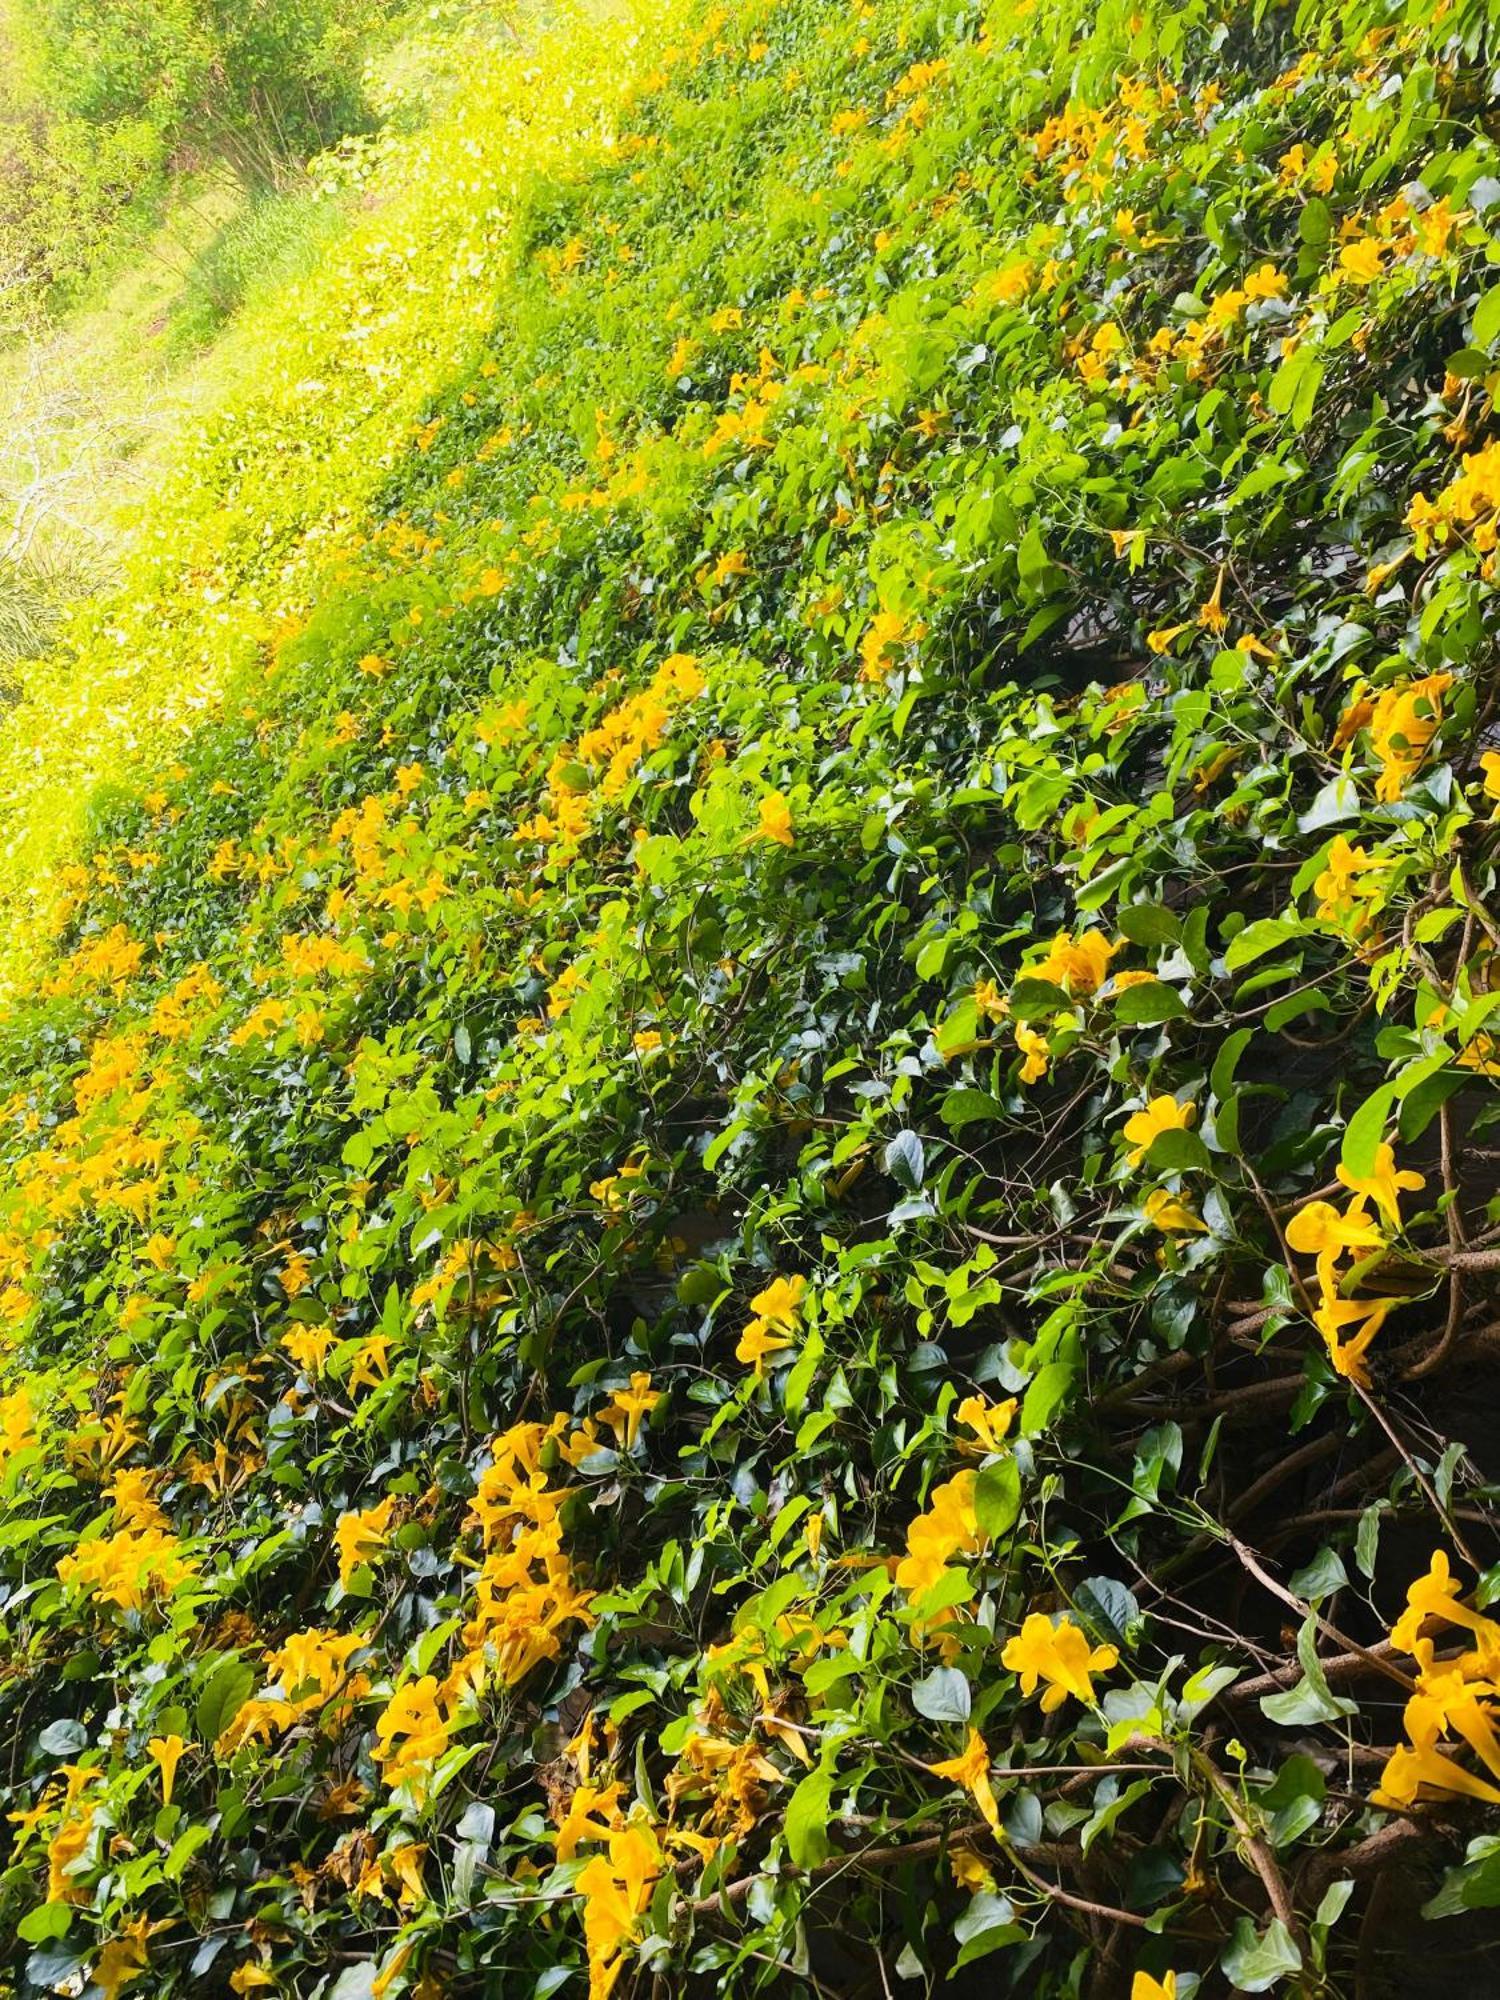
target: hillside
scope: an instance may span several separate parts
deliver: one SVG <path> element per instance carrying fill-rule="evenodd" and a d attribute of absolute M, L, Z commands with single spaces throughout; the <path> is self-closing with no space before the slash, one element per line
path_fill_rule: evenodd
<path fill-rule="evenodd" d="M 294 1995 L 310 2000 L 1012 1993 L 1032 2000 L 1451 1995 L 1500 1974 L 1500 1451 L 1496 1451 L 1500 429 L 1500 182 L 1487 5 L 762 0 L 495 16 L 466 87 L 376 148 L 326 252 L 233 321 L 122 536 L 119 589 L 79 603 L 0 734 L 7 994 L 0 1020 L 0 1663 L 3 1973 L 15 1994 Z"/>

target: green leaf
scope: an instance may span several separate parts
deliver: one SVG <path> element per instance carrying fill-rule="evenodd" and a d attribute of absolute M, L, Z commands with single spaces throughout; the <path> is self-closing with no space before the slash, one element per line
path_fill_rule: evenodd
<path fill-rule="evenodd" d="M 1041 1369 L 1026 1390 L 1021 1407 L 1021 1433 L 1027 1437 L 1035 1436 L 1045 1429 L 1068 1396 L 1074 1377 L 1074 1369 L 1069 1362 L 1053 1362 Z"/>
<path fill-rule="evenodd" d="M 1281 918 L 1266 918 L 1246 925 L 1230 942 L 1224 954 L 1226 971 L 1233 973 L 1273 950 L 1305 935 L 1306 927 L 1300 920 Z"/>
<path fill-rule="evenodd" d="M 1138 903 L 1124 906 L 1118 911 L 1117 926 L 1122 935 L 1134 943 L 1153 948 L 1161 948 L 1175 942 L 1180 934 L 1180 924 L 1174 913 L 1160 904 Z"/>
<path fill-rule="evenodd" d="M 53 1901 L 38 1905 L 21 1918 L 16 1928 L 20 1938 L 27 1943 L 39 1944 L 63 1937 L 71 1926 L 72 1908 L 66 1901 Z"/>
<path fill-rule="evenodd" d="M 831 1848 L 827 1828 L 834 1779 L 831 1773 L 813 1769 L 804 1776 L 793 1791 L 785 1812 L 784 1831 L 791 1860 L 798 1868 L 811 1869 L 827 1858 Z"/>
<path fill-rule="evenodd" d="M 1265 1992 L 1301 1969 L 1302 1959 L 1300 1950 L 1284 1924 L 1275 1918 L 1263 1933 L 1257 1934 L 1252 1918 L 1242 1916 L 1236 1924 L 1231 1942 L 1220 1958 L 1220 1968 L 1229 1984 L 1241 1993 L 1254 1994 Z"/>
<path fill-rule="evenodd" d="M 1423 1907 L 1422 1913 L 1428 1920 L 1452 1916 L 1468 1910 L 1500 1907 L 1500 1835 L 1479 1836 L 1468 1844 L 1464 1863 L 1447 1871 L 1440 1889 Z"/>
<path fill-rule="evenodd" d="M 1019 1469 L 1012 1455 L 1007 1455 L 981 1468 L 975 1481 L 974 1500 L 976 1520 L 981 1531 L 993 1541 L 1008 1533 L 1019 1515 L 1021 1504 L 1021 1487 Z"/>
<path fill-rule="evenodd" d="M 1065 991 L 1050 982 L 1033 977 L 1022 977 L 1016 981 L 1011 993 L 1012 1013 L 1016 1019 L 1029 1020 L 1046 1016 L 1067 1008 L 1070 1004 Z"/>
<path fill-rule="evenodd" d="M 1480 300 L 1474 311 L 1470 338 L 1473 344 L 1486 349 L 1491 348 L 1500 334 L 1500 283 L 1490 287 Z"/>
<path fill-rule="evenodd" d="M 1130 986 L 1115 999 L 1114 1006 L 1116 1019 L 1124 1026 L 1154 1025 L 1167 1021 L 1187 1018 L 1189 1011 L 1175 988 L 1160 980 Z"/>
<path fill-rule="evenodd" d="M 199 1736 L 206 1745 L 211 1745 L 223 1732 L 256 1687 L 256 1675 L 250 1666 L 234 1657 L 222 1662 L 210 1676 L 199 1698 L 196 1713 Z"/>
<path fill-rule="evenodd" d="M 1377 1150 L 1383 1139 L 1397 1093 L 1394 1084 L 1385 1084 L 1375 1091 L 1359 1106 L 1346 1127 L 1341 1144 L 1341 1163 L 1352 1178 L 1367 1177 L 1374 1168 Z"/>
<path fill-rule="evenodd" d="M 960 1130 L 972 1123 L 1003 1117 L 1003 1107 L 990 1093 L 976 1088 L 957 1088 L 945 1093 L 939 1108 L 939 1114 L 944 1124 L 951 1130 Z"/>
<path fill-rule="evenodd" d="M 969 1720 L 972 1703 L 970 1685 L 964 1674 L 956 1668 L 939 1666 L 913 1685 L 912 1692 L 913 1707 L 924 1717 L 938 1723 L 965 1724 Z"/>
<path fill-rule="evenodd" d="M 925 1153 L 921 1139 L 914 1131 L 907 1129 L 897 1134 L 885 1148 L 883 1158 L 884 1170 L 908 1192 L 913 1193 L 921 1188 L 925 1173 Z"/>
<path fill-rule="evenodd" d="M 1181 1128 L 1175 1128 L 1161 1133 L 1154 1139 L 1146 1154 L 1146 1163 L 1156 1170 L 1167 1172 L 1211 1171 L 1211 1158 L 1202 1139 L 1197 1133 Z"/>

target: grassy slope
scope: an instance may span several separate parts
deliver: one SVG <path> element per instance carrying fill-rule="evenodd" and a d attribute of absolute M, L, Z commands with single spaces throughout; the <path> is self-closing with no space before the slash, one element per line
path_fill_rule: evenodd
<path fill-rule="evenodd" d="M 122 277 L 98 308 L 78 316 L 44 352 L 15 356 L 8 379 L 11 449 L 22 432 L 37 434 L 47 474 L 66 464 L 82 532 L 95 546 L 95 565 L 119 572 L 122 583 L 99 602 L 83 602 L 52 655 L 26 669 L 27 705 L 0 737 L 0 893 L 10 914 L 4 963 L 25 964 L 50 892 L 50 865 L 78 842 L 83 805 L 96 786 L 191 727 L 268 634 L 303 615 L 333 548 L 362 534 L 363 510 L 410 439 L 410 420 L 474 345 L 489 318 L 488 291 L 511 255 L 510 216 L 533 173 L 586 153 L 608 121 L 614 81 L 588 75 L 593 46 L 618 39 L 627 76 L 631 31 L 608 9 L 581 36 L 579 90 L 570 103 L 563 82 L 539 95 L 525 83 L 512 22 L 459 9 L 414 28 L 389 54 L 375 93 L 394 124 L 375 148 L 356 148 L 334 182 L 349 185 L 357 217 L 308 271 L 256 293 L 201 359 L 173 354 L 172 306 L 191 300 L 181 281 L 181 238 L 203 235 L 194 212 L 168 221 L 161 257 Z M 478 86 L 453 101 L 453 80 L 479 78 Z"/>
<path fill-rule="evenodd" d="M 145 767 L 90 800 L 85 861 L 37 885 L 47 955 L 5 1014 L 0 1312 L 11 1329 L 1 1546 L 17 1841 L 2 1887 L 37 1985 L 84 1965 L 155 1991 L 554 1992 L 867 1993 L 958 1969 L 955 1989 L 1110 1999 L 1139 1972 L 1261 1991 L 1301 1970 L 1420 1996 L 1491 1958 L 1484 1854 L 1465 1872 L 1496 1627 L 1429 1629 L 1460 1664 L 1437 1726 L 1449 1764 L 1403 1762 L 1394 1683 L 1360 1675 L 1437 1543 L 1470 1593 L 1494 1554 L 1490 1268 L 1495 854 L 1485 790 L 1500 476 L 1483 457 L 1495 384 L 1496 149 L 1474 129 L 1487 11 L 1079 7 L 978 11 L 743 2 L 626 47 L 608 16 L 491 75 L 387 175 L 347 248 L 226 351 L 246 385 L 186 449 L 138 530 L 133 587 L 78 632 L 71 696 L 11 758 L 13 894 L 72 843 L 56 804 L 135 748 Z M 1405 1818 L 1420 1776 L 1472 1804 Z"/>

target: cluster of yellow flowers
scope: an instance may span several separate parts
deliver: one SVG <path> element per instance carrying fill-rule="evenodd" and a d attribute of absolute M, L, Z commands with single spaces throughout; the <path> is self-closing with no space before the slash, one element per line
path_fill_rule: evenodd
<path fill-rule="evenodd" d="M 1440 671 L 1412 681 L 1394 683 L 1376 693 L 1361 684 L 1342 714 L 1332 744 L 1336 750 L 1352 740 L 1362 730 L 1368 730 L 1372 749 L 1381 768 L 1375 794 L 1382 803 L 1395 803 L 1419 769 L 1443 719 L 1442 699 L 1453 683 L 1453 675 Z"/>
<path fill-rule="evenodd" d="M 1063 111 L 1048 118 L 1029 141 L 1038 162 L 1056 164 L 1062 172 L 1065 199 L 1074 205 L 1112 191 L 1122 173 L 1148 156 L 1153 128 L 1179 105 L 1179 89 L 1168 76 L 1154 78 L 1122 77 L 1118 84 L 1119 111 L 1070 102 Z"/>
<path fill-rule="evenodd" d="M 1495 1781 L 1500 1781 L 1500 1740 L 1495 1727 L 1495 1703 L 1500 1695 L 1500 1624 L 1465 1606 L 1445 1553 L 1437 1550 L 1426 1573 L 1410 1584 L 1406 1609 L 1391 1631 L 1392 1646 L 1418 1661 L 1417 1687 L 1405 1706 L 1404 1725 L 1408 1741 L 1397 1748 L 1386 1763 L 1374 1801 L 1397 1811 L 1408 1811 L 1424 1788 L 1444 1798 L 1460 1795 L 1500 1805 L 1500 1783 L 1479 1778 L 1438 1747 L 1444 1737 L 1456 1736 L 1473 1751 Z M 1430 1621 L 1468 1631 L 1473 1642 L 1467 1651 L 1438 1660 L 1434 1640 L 1423 1633 Z"/>
<path fill-rule="evenodd" d="M 1457 537 L 1466 537 L 1475 549 L 1487 557 L 1493 554 L 1500 539 L 1500 441 L 1463 456 L 1460 473 L 1431 501 L 1420 491 L 1412 498 L 1406 522 L 1413 532 L 1415 552 L 1419 560 L 1425 559 L 1434 546 L 1441 548 Z"/>
<path fill-rule="evenodd" d="M 517 1685 L 540 1661 L 559 1657 L 562 1631 L 571 1624 L 591 1622 L 589 1593 L 578 1589 L 562 1541 L 561 1511 L 569 1490 L 552 1486 L 540 1463 L 544 1444 L 559 1433 L 565 1419 L 555 1418 L 551 1424 L 523 1423 L 512 1427 L 491 1442 L 491 1464 L 482 1476 L 471 1509 L 486 1551 L 475 1580 L 475 1607 L 461 1634 L 466 1651 L 445 1683 L 445 1694 L 480 1693 L 493 1677 L 508 1688 Z"/>
<path fill-rule="evenodd" d="M 751 1300 L 753 1318 L 746 1324 L 735 1350 L 736 1359 L 752 1368 L 753 1380 L 763 1380 L 769 1358 L 793 1347 L 807 1289 L 807 1278 L 798 1274 L 789 1277 L 777 1277 Z"/>
<path fill-rule="evenodd" d="M 271 1677 L 267 1691 L 242 1702 L 214 1745 L 219 1755 L 230 1755 L 247 1741 L 268 1742 L 300 1722 L 314 1718 L 332 1728 L 346 1719 L 352 1707 L 368 1690 L 368 1676 L 351 1670 L 350 1661 L 368 1642 L 363 1634 L 341 1634 L 330 1629 L 312 1628 L 292 1634 L 264 1655 Z M 164 1766 L 164 1784 L 170 1783 Z"/>
<path fill-rule="evenodd" d="M 883 683 L 895 669 L 899 655 L 922 639 L 926 630 L 924 623 L 898 611 L 886 610 L 875 613 L 860 639 L 861 679 L 871 683 Z"/>
<path fill-rule="evenodd" d="M 915 1599 L 919 1599 L 948 1574 L 947 1565 L 955 1556 L 980 1552 L 987 1540 L 978 1525 L 974 1499 L 977 1472 L 966 1468 L 951 1480 L 933 1489 L 927 1511 L 915 1518 L 908 1527 L 906 1552 L 894 1570 L 895 1583 Z"/>
<path fill-rule="evenodd" d="M 173 1534 L 153 1525 L 81 1542 L 74 1552 L 58 1561 L 57 1575 L 65 1587 L 84 1593 L 124 1612 L 138 1613 L 172 1593 L 196 1575 L 196 1565 Z"/>
<path fill-rule="evenodd" d="M 665 736 L 673 708 L 698 696 L 705 682 L 694 656 L 675 653 L 662 662 L 645 689 L 617 705 L 573 745 L 563 745 L 551 761 L 545 806 L 516 827 L 516 839 L 546 844 L 559 864 L 571 858 L 587 831 L 597 801 L 605 802 L 619 797 L 643 757 L 658 746 Z"/>
<path fill-rule="evenodd" d="M 1286 1236 L 1290 1249 L 1315 1258 L 1320 1300 L 1311 1318 L 1327 1344 L 1331 1364 L 1340 1375 L 1362 1386 L 1369 1386 L 1365 1356 L 1397 1300 L 1390 1297 L 1361 1298 L 1345 1296 L 1347 1285 L 1359 1282 L 1388 1246 L 1388 1234 L 1401 1230 L 1400 1194 L 1424 1188 L 1424 1176 L 1409 1170 L 1397 1170 L 1391 1145 L 1381 1142 L 1370 1173 L 1356 1176 L 1340 1164 L 1337 1177 L 1353 1196 L 1342 1214 L 1330 1203 L 1320 1199 L 1307 1204 L 1287 1225 Z M 1339 1268 L 1346 1253 L 1355 1259 L 1347 1269 Z M 1373 1201 L 1386 1229 L 1368 1210 Z"/>
<path fill-rule="evenodd" d="M 1335 925 L 1355 940 L 1365 940 L 1384 902 L 1387 877 L 1395 864 L 1394 857 L 1371 853 L 1339 833 L 1331 841 L 1323 870 L 1313 882 L 1317 917 Z"/>
<path fill-rule="evenodd" d="M 1110 961 L 1123 947 L 1123 939 L 1110 940 L 1099 930 L 1087 930 L 1076 937 L 1066 929 L 1057 933 L 1040 958 L 1023 964 L 1019 976 L 1059 987 L 1071 1001 L 1093 1001 L 1108 979 L 1110 997 L 1155 980 L 1155 975 L 1143 969 L 1122 970 L 1110 976 Z M 1022 1059 L 1018 1080 L 1027 1087 L 1047 1077 L 1052 1057 L 1051 1035 L 1023 1020 L 1013 1024 L 1014 1044 Z M 1011 1002 L 992 979 L 980 979 L 971 993 L 978 1016 L 997 1024 L 1010 1018 Z M 1084 1026 L 1084 1013 L 1077 1007 L 1058 1012 L 1051 1021 L 1052 1031 L 1077 1030 Z"/>
<path fill-rule="evenodd" d="M 376 1722 L 375 1760 L 382 1766 L 385 1782 L 394 1790 L 405 1789 L 415 1806 L 424 1804 L 435 1764 L 448 1749 L 454 1717 L 440 1706 L 441 1689 L 435 1677 L 429 1674 L 398 1687 Z"/>

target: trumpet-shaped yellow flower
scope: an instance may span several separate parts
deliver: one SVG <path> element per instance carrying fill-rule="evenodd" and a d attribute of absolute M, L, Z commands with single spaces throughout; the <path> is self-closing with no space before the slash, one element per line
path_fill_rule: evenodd
<path fill-rule="evenodd" d="M 1132 1166 L 1139 1165 L 1156 1139 L 1166 1132 L 1191 1128 L 1196 1119 L 1197 1105 L 1191 1100 L 1181 1103 L 1170 1095 L 1162 1094 L 1152 1098 L 1145 1108 L 1132 1114 L 1123 1127 L 1123 1135 L 1130 1149 L 1127 1157 Z"/>
<path fill-rule="evenodd" d="M 807 1288 L 806 1276 L 797 1274 L 790 1277 L 777 1276 L 751 1300 L 751 1311 L 771 1324 L 790 1331 L 796 1324 Z"/>
<path fill-rule="evenodd" d="M 631 1374 L 629 1387 L 616 1390 L 610 1402 L 598 1412 L 598 1420 L 613 1430 L 618 1447 L 627 1452 L 633 1450 L 645 1418 L 661 1402 L 663 1392 L 652 1389 L 650 1373 L 638 1371 Z"/>
<path fill-rule="evenodd" d="M 393 1789 L 408 1787 L 416 1803 L 423 1803 L 433 1764 L 448 1748 L 451 1725 L 439 1710 L 439 1683 L 429 1674 L 396 1690 L 376 1723 L 375 1761 L 382 1765 L 385 1782 Z"/>
<path fill-rule="evenodd" d="M 1044 958 L 1024 969 L 1026 975 L 1062 987 L 1073 997 L 1086 997 L 1095 993 L 1106 977 L 1110 959 L 1119 948 L 1118 943 L 1111 943 L 1099 930 L 1089 930 L 1076 939 L 1067 931 L 1058 932 Z"/>
<path fill-rule="evenodd" d="M 1460 1602 L 1462 1587 L 1452 1574 L 1447 1553 L 1440 1549 L 1433 1552 L 1428 1571 L 1408 1585 L 1406 1609 L 1390 1632 L 1391 1642 L 1400 1651 L 1415 1655 L 1416 1643 L 1428 1618 L 1467 1628 L 1484 1637 L 1494 1622 Z"/>
<path fill-rule="evenodd" d="M 1020 1073 L 1020 1081 L 1025 1087 L 1046 1077 L 1050 1056 L 1050 1045 L 1045 1035 L 1023 1023 L 1017 1023 L 1014 1030 L 1015 1046 L 1024 1058 Z"/>
<path fill-rule="evenodd" d="M 1463 1796 L 1500 1806 L 1500 1787 L 1476 1777 L 1455 1761 L 1432 1748 L 1421 1749 L 1402 1744 L 1392 1754 L 1384 1768 L 1379 1786 L 1372 1795 L 1372 1802 L 1391 1810 L 1406 1811 L 1416 1802 L 1423 1786 L 1445 1796 Z"/>
<path fill-rule="evenodd" d="M 1394 1304 L 1392 1299 L 1364 1300 L 1347 1300 L 1340 1298 L 1332 1284 L 1324 1281 L 1320 1303 L 1313 1315 L 1314 1323 L 1324 1338 L 1333 1367 L 1338 1374 L 1364 1387 L 1370 1386 L 1364 1358 Z"/>
<path fill-rule="evenodd" d="M 991 1761 L 983 1736 L 978 1730 L 971 1730 L 966 1748 L 959 1756 L 928 1765 L 929 1772 L 963 1786 L 972 1795 L 985 1821 L 998 1838 L 1000 1831 L 997 1807 L 989 1777 Z"/>
<path fill-rule="evenodd" d="M 914 1598 L 929 1589 L 943 1574 L 950 1559 L 957 1554 L 976 1552 L 984 1545 L 973 1500 L 977 1473 L 968 1469 L 932 1491 L 930 1509 L 911 1523 L 907 1533 L 907 1553 L 895 1567 L 896 1584 Z"/>
<path fill-rule="evenodd" d="M 1384 1248 L 1385 1236 L 1369 1216 L 1362 1198 L 1355 1198 L 1342 1216 L 1329 1202 L 1319 1200 L 1306 1204 L 1288 1223 L 1286 1233 L 1288 1245 L 1299 1253 L 1323 1259 L 1336 1258 L 1347 1250 L 1370 1250 Z"/>
<path fill-rule="evenodd" d="M 1165 1188 L 1159 1188 L 1146 1195 L 1143 1205 L 1145 1217 L 1156 1229 L 1166 1234 L 1207 1233 L 1207 1225 L 1184 1201 L 1181 1196 Z"/>
<path fill-rule="evenodd" d="M 340 1516 L 334 1531 L 339 1557 L 339 1579 L 342 1586 L 348 1587 L 357 1568 L 376 1559 L 383 1551 L 388 1541 L 395 1499 L 389 1495 L 370 1509 L 345 1513 Z"/>
<path fill-rule="evenodd" d="M 776 1354 L 790 1349 L 796 1344 L 790 1335 L 777 1331 L 767 1320 L 756 1318 L 747 1323 L 736 1346 L 735 1357 L 743 1364 L 751 1367 L 756 1382 L 765 1378 L 767 1361 Z"/>
<path fill-rule="evenodd" d="M 1336 1170 L 1338 1180 L 1355 1194 L 1373 1203 L 1393 1231 L 1401 1228 L 1400 1195 L 1403 1191 L 1418 1192 L 1426 1186 L 1425 1177 L 1413 1170 L 1396 1170 L 1393 1147 L 1383 1141 L 1377 1148 L 1374 1165 L 1367 1175 L 1355 1175 L 1341 1163 Z"/>
<path fill-rule="evenodd" d="M 1000 1450 L 1012 1424 L 1017 1408 L 1017 1400 L 1011 1397 L 997 1404 L 989 1404 L 983 1396 L 973 1395 L 960 1402 L 955 1413 L 958 1421 L 974 1432 L 984 1450 L 994 1452 Z"/>
<path fill-rule="evenodd" d="M 1041 1703 L 1044 1712 L 1055 1712 L 1070 1695 L 1092 1706 L 1095 1698 L 1091 1675 L 1108 1671 L 1118 1663 L 1118 1649 L 1105 1644 L 1090 1648 L 1086 1635 L 1066 1616 L 1055 1622 L 1040 1612 L 1029 1614 L 1019 1633 L 1008 1641 L 1002 1653 L 1003 1666 L 1019 1675 L 1023 1695 L 1030 1696 L 1042 1680 L 1048 1684 Z"/>
<path fill-rule="evenodd" d="M 152 1737 L 147 1744 L 147 1753 L 159 1767 L 163 1805 L 171 1804 L 177 1767 L 185 1751 L 190 1747 L 180 1735 L 173 1733 L 163 1737 Z"/>
<path fill-rule="evenodd" d="M 783 793 L 778 790 L 765 795 L 758 803 L 758 823 L 754 837 L 768 840 L 790 848 L 794 843 L 793 824 L 789 805 Z"/>
<path fill-rule="evenodd" d="M 580 1873 L 575 1887 L 583 1900 L 583 1922 L 590 1974 L 589 2000 L 607 2000 L 624 1966 L 624 1949 L 632 1939 L 662 1865 L 660 1848 L 650 1829 L 633 1824 L 611 1835 L 608 1856 L 595 1855 Z"/>
<path fill-rule="evenodd" d="M 1160 1981 L 1143 1971 L 1137 1971 L 1133 1978 L 1130 2000 L 1176 2000 L 1177 1984 L 1175 1971 L 1168 1970 Z"/>

